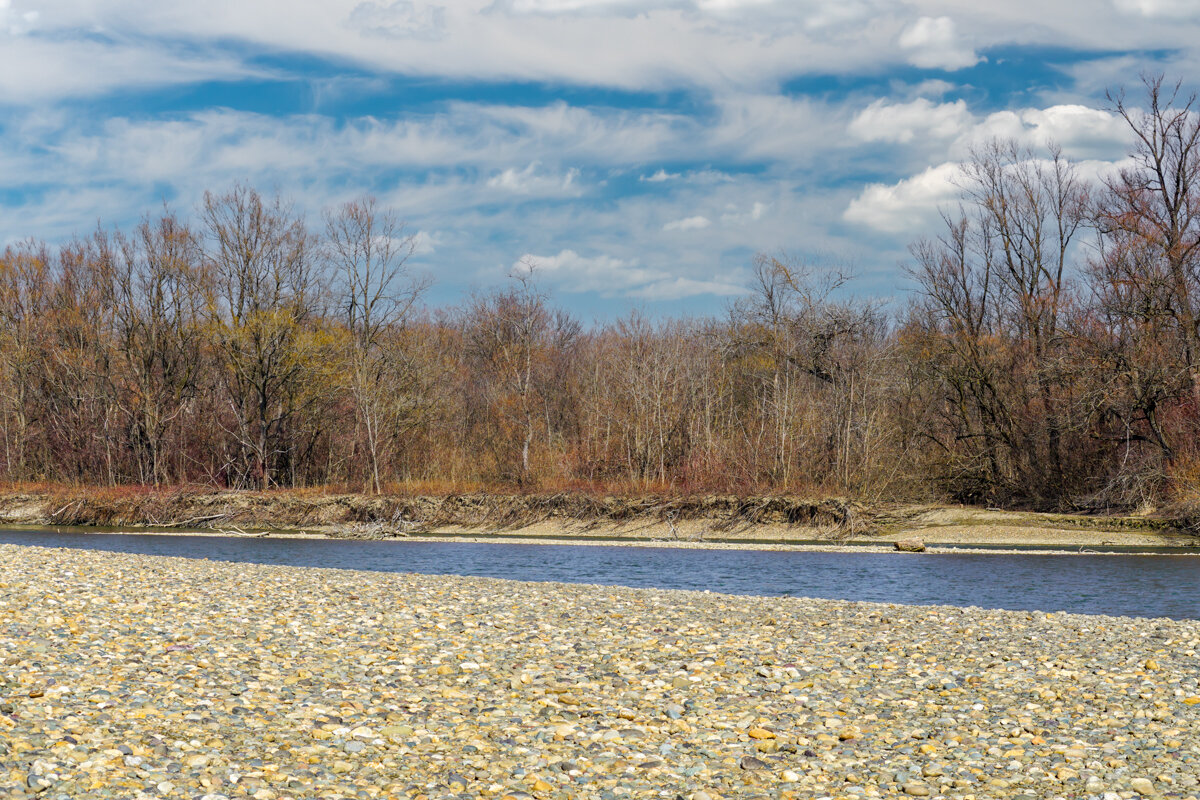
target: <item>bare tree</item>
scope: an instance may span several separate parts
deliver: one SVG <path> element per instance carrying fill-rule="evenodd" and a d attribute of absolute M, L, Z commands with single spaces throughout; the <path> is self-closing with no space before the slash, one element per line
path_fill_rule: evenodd
<path fill-rule="evenodd" d="M 469 306 L 467 335 L 470 351 L 483 371 L 491 376 L 490 400 L 502 438 L 507 438 L 509 430 L 515 432 L 519 457 L 518 482 L 527 484 L 532 478 L 531 455 L 540 416 L 542 373 L 548 355 L 555 347 L 564 348 L 571 346 L 578 335 L 579 327 L 568 315 L 553 310 L 534 281 L 535 265 L 527 264 L 510 276 L 515 285 L 474 299 Z"/>
<path fill-rule="evenodd" d="M 1060 497 L 1064 486 L 1064 403 L 1069 402 L 1063 322 L 1070 295 L 1072 243 L 1087 215 L 1086 189 L 1058 148 L 1051 146 L 1044 158 L 1011 142 L 995 142 L 975 151 L 964 166 L 963 200 L 966 206 L 957 217 L 946 216 L 946 233 L 937 240 L 919 242 L 911 249 L 916 260 L 915 275 L 923 300 L 922 310 L 935 329 L 936 356 L 930 363 L 946 390 L 946 408 L 956 446 L 964 448 L 965 460 L 954 468 L 967 477 L 968 495 L 1001 487 L 1047 497 Z"/>
<path fill-rule="evenodd" d="M 372 491 L 382 491 L 381 469 L 398 435 L 413 424 L 420 406 L 411 354 L 401 347 L 408 316 L 430 281 L 413 276 L 407 265 L 416 245 L 416 235 L 405 233 L 405 227 L 393 211 L 380 208 L 372 196 L 344 204 L 325 215 L 328 258 L 335 273 L 340 314 L 349 335 L 349 385 L 355 401 L 355 415 L 364 434 Z"/>
<path fill-rule="evenodd" d="M 5 466 L 8 478 L 20 480 L 30 477 L 29 450 L 38 438 L 32 429 L 30 404 L 45 351 L 44 332 L 50 321 L 52 284 L 51 273 L 51 254 L 45 245 L 29 242 L 6 249 L 0 259 L 0 373 L 3 377 Z"/>
<path fill-rule="evenodd" d="M 804 264 L 783 258 L 760 255 L 755 259 L 751 294 L 731 306 L 727 356 L 753 365 L 758 426 L 745 426 L 746 435 L 767 434 L 750 449 L 767 454 L 773 460 L 768 472 L 771 481 L 784 485 L 791 484 L 800 466 L 801 453 L 820 451 L 827 460 L 823 467 L 844 485 L 851 481 L 853 441 L 860 429 L 860 393 L 866 386 L 867 372 L 859 358 L 884 333 L 881 314 L 875 304 L 834 300 L 835 293 L 845 285 L 848 277 L 837 271 L 819 273 Z"/>
<path fill-rule="evenodd" d="M 304 378 L 322 363 L 314 327 L 319 321 L 321 287 L 309 236 L 303 224 L 278 197 L 265 201 L 255 190 L 239 185 L 221 196 L 206 193 L 201 213 L 205 237 L 205 256 L 212 273 L 212 291 L 208 309 L 215 346 L 220 357 L 226 397 L 233 422 L 231 432 L 238 445 L 234 466 L 238 480 L 264 489 L 276 483 L 278 475 L 293 466 L 289 425 L 306 400 Z"/>
<path fill-rule="evenodd" d="M 1195 94 L 1182 94 L 1181 85 L 1167 86 L 1162 75 L 1144 78 L 1146 107 L 1138 108 L 1127 106 L 1123 93 L 1108 95 L 1117 113 L 1125 120 L 1134 137 L 1133 164 L 1109 180 L 1096 212 L 1102 235 L 1109 240 L 1109 252 L 1122 256 L 1112 264 L 1136 269 L 1125 276 L 1146 289 L 1155 284 L 1163 289 L 1159 310 L 1175 329 L 1191 381 L 1194 400 L 1200 405 L 1200 115 Z"/>
<path fill-rule="evenodd" d="M 136 461 L 139 482 L 158 485 L 171 479 L 168 435 L 190 408 L 199 388 L 204 350 L 204 300 L 207 284 L 196 237 L 174 214 L 167 212 L 155 220 L 145 219 L 130 236 L 118 235 L 113 267 L 115 332 L 121 368 L 117 372 L 117 400 L 127 419 L 130 445 Z"/>

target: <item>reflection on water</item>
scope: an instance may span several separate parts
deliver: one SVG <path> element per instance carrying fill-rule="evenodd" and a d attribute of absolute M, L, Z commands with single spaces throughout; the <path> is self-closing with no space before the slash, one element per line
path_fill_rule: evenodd
<path fill-rule="evenodd" d="M 23 544 L 294 566 L 481 576 L 522 580 L 608 584 L 774 596 L 800 596 L 911 604 L 936 604 L 1119 615 L 1200 618 L 1200 558 L 1193 556 L 962 554 L 916 555 L 881 553 L 677 549 L 640 547 L 457 543 L 410 541 L 352 541 L 309 539 L 231 538 L 207 536 L 0 531 L 0 543 Z"/>

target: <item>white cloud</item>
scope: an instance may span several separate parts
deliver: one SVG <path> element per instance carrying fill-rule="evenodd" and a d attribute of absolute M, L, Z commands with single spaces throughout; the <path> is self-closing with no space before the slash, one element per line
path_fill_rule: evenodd
<path fill-rule="evenodd" d="M 247 68 L 230 56 L 208 53 L 186 53 L 162 44 L 112 44 L 91 40 L 59 42 L 35 36 L 16 36 L 6 41 L 0 40 L 0 103 L 42 103 L 49 99 L 97 95 L 114 90 L 176 85 L 209 80 L 230 80 L 260 74 L 258 70 Z M 9 33 L 15 33 L 21 23 L 7 22 L 0 16 L 0 34 L 7 26 Z"/>
<path fill-rule="evenodd" d="M 918 136 L 945 140 L 960 136 L 974 121 L 963 100 L 936 105 L 926 98 L 919 98 L 907 103 L 892 103 L 885 99 L 875 101 L 853 118 L 848 131 L 861 140 L 906 143 Z"/>
<path fill-rule="evenodd" d="M 754 201 L 748 212 L 741 212 L 736 205 L 729 206 L 728 211 L 721 216 L 721 221 L 726 224 L 741 225 L 760 220 L 764 217 L 770 208 L 769 204 L 758 201 Z"/>
<path fill-rule="evenodd" d="M 527 81 L 647 90 L 700 87 L 715 92 L 769 92 L 787 79 L 803 74 L 875 74 L 900 63 L 952 70 L 975 64 L 981 51 L 1001 45 L 1050 46 L 1115 53 L 1195 51 L 1200 22 L 1197 0 L 1124 0 L 1085 4 L 1075 0 L 1009 0 L 1003 3 L 890 2 L 886 0 L 320 0 L 211 0 L 201 3 L 164 3 L 159 0 L 8 0 L 0 14 L 0 37 L 30 26 L 36 12 L 36 58 L 0 59 L 0 72 L 34 87 L 19 95 L 19 102 L 41 102 L 67 94 L 129 86 L 168 85 L 186 78 L 178 63 L 185 60 L 197 79 L 235 67 L 247 73 L 259 53 L 291 53 L 355 65 L 367 72 L 454 80 Z M 141 69 L 110 70 L 123 56 L 142 61 Z"/>
<path fill-rule="evenodd" d="M 711 220 L 703 216 L 694 216 L 675 220 L 665 223 L 662 229 L 667 232 L 678 231 L 682 232 L 685 231 L 702 230 L 712 225 Z"/>
<path fill-rule="evenodd" d="M 903 31 L 898 40 L 900 47 L 908 52 L 908 63 L 921 68 L 933 68 L 951 71 L 973 66 L 982 59 L 969 47 L 960 41 L 954 21 L 947 16 L 937 17 L 921 17 Z"/>
<path fill-rule="evenodd" d="M 623 293 L 632 288 L 660 277 L 659 273 L 641 267 L 635 259 L 622 259 L 603 254 L 589 257 L 582 256 L 572 249 L 565 249 L 554 255 L 545 256 L 526 253 L 513 264 L 512 273 L 528 273 L 531 269 L 542 279 L 551 281 L 568 292 L 599 292 L 609 295 Z"/>
<path fill-rule="evenodd" d="M 30 10 L 22 11 L 12 8 L 10 0 L 0 0 L 0 34 L 7 34 L 14 37 L 24 35 L 32 30 L 38 22 L 40 15 L 37 10 Z"/>
<path fill-rule="evenodd" d="M 928 230 L 937 213 L 938 208 L 954 201 L 959 196 L 962 173 L 957 163 L 945 163 L 927 169 L 922 173 L 894 184 L 872 184 L 866 187 L 859 196 L 850 202 L 843 215 L 844 221 L 865 225 L 876 230 L 892 233 Z"/>
<path fill-rule="evenodd" d="M 776 94 L 738 94 L 721 96 L 716 100 L 719 111 L 718 121 L 707 133 L 713 146 L 724 156 L 738 161 L 759 159 L 817 163 L 822 159 L 821 153 L 825 152 L 842 137 L 845 124 L 843 110 L 820 101 L 802 97 L 788 97 Z"/>
<path fill-rule="evenodd" d="M 375 168 L 440 169 L 481 168 L 488 176 L 485 187 L 514 194 L 571 196 L 580 193 L 580 167 L 566 167 L 563 160 L 585 165 L 619 164 L 656 157 L 685 139 L 696 128 L 653 112 L 646 114 L 592 112 L 576 108 L 514 108 L 455 103 L 440 113 L 385 121 L 362 117 L 341 123 L 315 115 L 276 117 L 225 110 L 204 111 L 182 118 L 168 120 L 113 118 L 88 131 L 74 121 L 50 114 L 35 130 L 6 129 L 8 153 L 25 147 L 27 157 L 14 165 L 14 173 L 0 174 L 0 185 L 44 179 L 45 161 L 35 165 L 33 156 L 45 159 L 48 149 L 59 169 L 109 180 L 227 180 L 238 177 L 275 176 L 282 172 L 358 169 L 368 165 Z M 540 157 L 554 157 L 558 163 L 545 163 Z"/>
<path fill-rule="evenodd" d="M 658 171 L 648 177 L 644 175 L 639 176 L 639 182 L 657 183 L 669 181 L 680 177 L 678 173 L 669 173 L 660 168 Z"/>
<path fill-rule="evenodd" d="M 523 253 L 575 254 L 575 267 L 558 266 L 560 286 L 577 285 L 593 272 L 608 276 L 594 291 L 641 297 L 677 295 L 739 285 L 735 270 L 754 250 L 798 249 L 844 254 L 864 265 L 895 263 L 897 245 L 936 224 L 935 206 L 955 194 L 929 165 L 964 158 L 972 145 L 999 134 L 1035 147 L 1053 138 L 1097 175 L 1127 150 L 1128 134 L 1112 115 L 1088 106 L 1106 85 L 1129 83 L 1148 63 L 1177 65 L 1169 74 L 1196 75 L 1200 20 L 1184 0 L 1113 0 L 1120 5 L 1031 0 L 993 4 L 871 0 L 226 0 L 190 4 L 126 0 L 0 0 L 0 185 L 5 191 L 0 237 L 87 232 L 98 216 L 124 223 L 168 195 L 185 213 L 204 188 L 220 189 L 237 179 L 289 194 L 308 212 L 367 189 L 386 199 L 417 229 L 422 256 L 435 256 L 447 284 Z M 951 70 L 967 66 L 999 45 L 1063 47 L 1062 79 L 1005 110 L 988 115 L 952 99 L 974 93 L 947 80 L 886 82 L 888 96 L 872 103 L 860 90 L 805 96 L 779 87 L 812 74 L 845 76 L 850 87 L 902 63 Z M 251 76 L 313 85 L 314 105 L 290 116 L 212 109 L 155 114 L 167 91 L 139 108 L 137 90 Z M 567 88 L 571 97 L 615 98 L 589 107 L 561 102 L 525 106 L 453 100 L 483 80 L 501 97 L 507 80 Z M 378 117 L 344 115 L 377 93 L 382 100 L 409 83 L 439 87 L 432 103 L 377 105 Z M 1071 50 L 1125 55 L 1080 67 L 1070 64 Z M 838 220 L 886 232 L 864 243 Z M 136 109 L 129 118 L 112 118 L 110 108 Z M 188 93 L 178 108 L 188 108 L 203 93 Z M 87 97 L 86 108 L 60 100 Z"/>
<path fill-rule="evenodd" d="M 933 96 L 940 97 L 957 88 L 956 84 L 940 79 L 928 79 L 912 86 L 907 90 L 907 94 L 911 97 Z"/>
<path fill-rule="evenodd" d="M 1014 139 L 1027 146 L 1040 148 L 1052 142 L 1059 144 L 1068 156 L 1074 158 L 1116 158 L 1123 154 L 1129 145 L 1131 135 L 1127 125 L 1118 115 L 1102 110 L 1074 104 L 1051 106 L 1043 109 L 1031 108 L 996 112 L 975 123 L 960 139 L 955 149 L 960 154 L 965 154 L 970 146 L 992 139 Z"/>
<path fill-rule="evenodd" d="M 844 221 L 864 225 L 880 232 L 915 235 L 922 231 L 929 231 L 937 226 L 941 210 L 949 208 L 961 199 L 966 177 L 960 162 L 945 162 L 892 184 L 874 183 L 865 187 L 858 196 L 851 200 L 842 215 Z M 1071 162 L 1080 181 L 1097 186 L 1123 169 L 1133 165 L 1133 159 L 1126 157 L 1115 160 L 1081 159 Z M 1036 163 L 1047 171 L 1051 168 L 1049 159 L 1035 158 Z"/>
<path fill-rule="evenodd" d="M 1200 16 L 1200 0 L 1114 0 L 1114 4 L 1117 9 L 1126 13 L 1136 13 L 1148 17 L 1160 17 L 1183 18 Z"/>
<path fill-rule="evenodd" d="M 665 270 L 643 267 L 637 259 L 623 259 L 604 254 L 587 257 L 567 248 L 556 255 L 544 256 L 526 253 L 512 265 L 511 272 L 517 274 L 527 274 L 531 271 L 542 280 L 549 281 L 562 290 L 574 293 L 598 293 L 607 297 L 620 296 L 659 300 L 668 300 L 703 295 L 729 296 L 743 293 L 744 289 L 737 284 L 716 280 L 700 280 L 678 275 L 673 275 Z"/>
<path fill-rule="evenodd" d="M 629 292 L 628 296 L 657 301 L 674 300 L 701 295 L 712 295 L 720 297 L 730 297 L 747 293 L 746 288 L 739 284 L 721 281 L 706 281 L 683 277 L 676 277 L 661 280 L 636 288 Z"/>
<path fill-rule="evenodd" d="M 624 16 L 649 14 L 654 12 L 677 11 L 724 16 L 734 14 L 744 14 L 758 10 L 774 10 L 782 13 L 798 11 L 794 5 L 783 0 L 496 0 L 490 8 L 514 14 L 561 15 L 565 14 L 618 15 Z M 825 9 L 838 5 L 817 3 L 815 11 L 820 15 Z"/>
<path fill-rule="evenodd" d="M 348 15 L 348 24 L 365 34 L 405 39 L 412 38 L 436 39 L 446 35 L 446 10 L 444 6 L 432 4 L 419 4 L 406 0 L 393 0 L 393 2 L 360 2 Z"/>
<path fill-rule="evenodd" d="M 494 176 L 487 181 L 488 187 L 524 195 L 559 196 L 571 195 L 576 196 L 580 193 L 580 188 L 575 183 L 580 171 L 574 167 L 561 174 L 545 174 L 539 171 L 541 163 L 534 161 L 520 171 L 511 167 Z"/>
<path fill-rule="evenodd" d="M 1113 159 L 1121 156 L 1129 146 L 1130 133 L 1124 120 L 1114 113 L 1078 104 L 1061 104 L 1040 108 L 1018 108 L 996 112 L 980 117 L 972 113 L 964 101 L 936 104 L 924 97 L 906 102 L 894 102 L 884 98 L 874 101 L 854 116 L 846 128 L 857 140 L 905 145 L 919 163 L 928 163 L 930 159 L 949 154 L 959 159 L 968 157 L 972 148 L 994 139 L 1011 139 L 1026 147 L 1040 149 L 1052 142 L 1061 146 L 1068 157 L 1076 159 Z"/>
<path fill-rule="evenodd" d="M 419 230 L 412 236 L 412 252 L 414 256 L 420 256 L 432 254 L 442 243 L 442 236 L 436 231 Z"/>

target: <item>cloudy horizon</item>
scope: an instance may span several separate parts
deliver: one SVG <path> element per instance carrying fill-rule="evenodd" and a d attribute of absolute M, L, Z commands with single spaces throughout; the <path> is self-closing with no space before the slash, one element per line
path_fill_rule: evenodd
<path fill-rule="evenodd" d="M 1122 161 L 1130 145 L 1127 127 L 1109 110 L 1105 92 L 1127 90 L 1132 104 L 1141 100 L 1140 75 L 1194 76 L 1200 52 L 1200 0 L 1113 0 L 1101 3 L 1018 0 L 993 9 L 962 2 L 851 0 L 336 0 L 318 3 L 271 0 L 174 5 L 134 0 L 0 0 L 0 246 L 31 236 L 58 242 L 102 224 L 127 227 L 165 203 L 189 217 L 205 192 L 240 182 L 283 194 L 313 222 L 323 208 L 369 192 L 397 211 L 420 241 L 413 265 L 435 278 L 434 302 L 452 302 L 473 288 L 498 285 L 518 265 L 533 263 L 559 303 L 583 314 L 607 316 L 635 306 L 663 313 L 709 313 L 742 292 L 754 252 L 779 252 L 856 271 L 860 290 L 883 298 L 905 290 L 902 264 L 911 240 L 937 232 L 938 211 L 955 203 L 954 167 L 976 144 L 1001 136 L 1038 148 L 1053 140 L 1088 174 L 1098 175 Z"/>

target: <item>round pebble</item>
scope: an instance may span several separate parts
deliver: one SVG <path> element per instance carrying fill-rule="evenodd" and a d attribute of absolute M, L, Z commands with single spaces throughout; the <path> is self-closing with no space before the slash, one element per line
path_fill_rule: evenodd
<path fill-rule="evenodd" d="M 1016 798 L 1165 796 L 1197 799 L 1200 770 L 1200 626 L 1196 622 L 860 603 L 265 566 L 7 545 L 0 547 L 0 796 L 7 798 L 199 798 L 203 800 L 333 798 L 580 798 L 584 800 L 854 797 Z"/>

